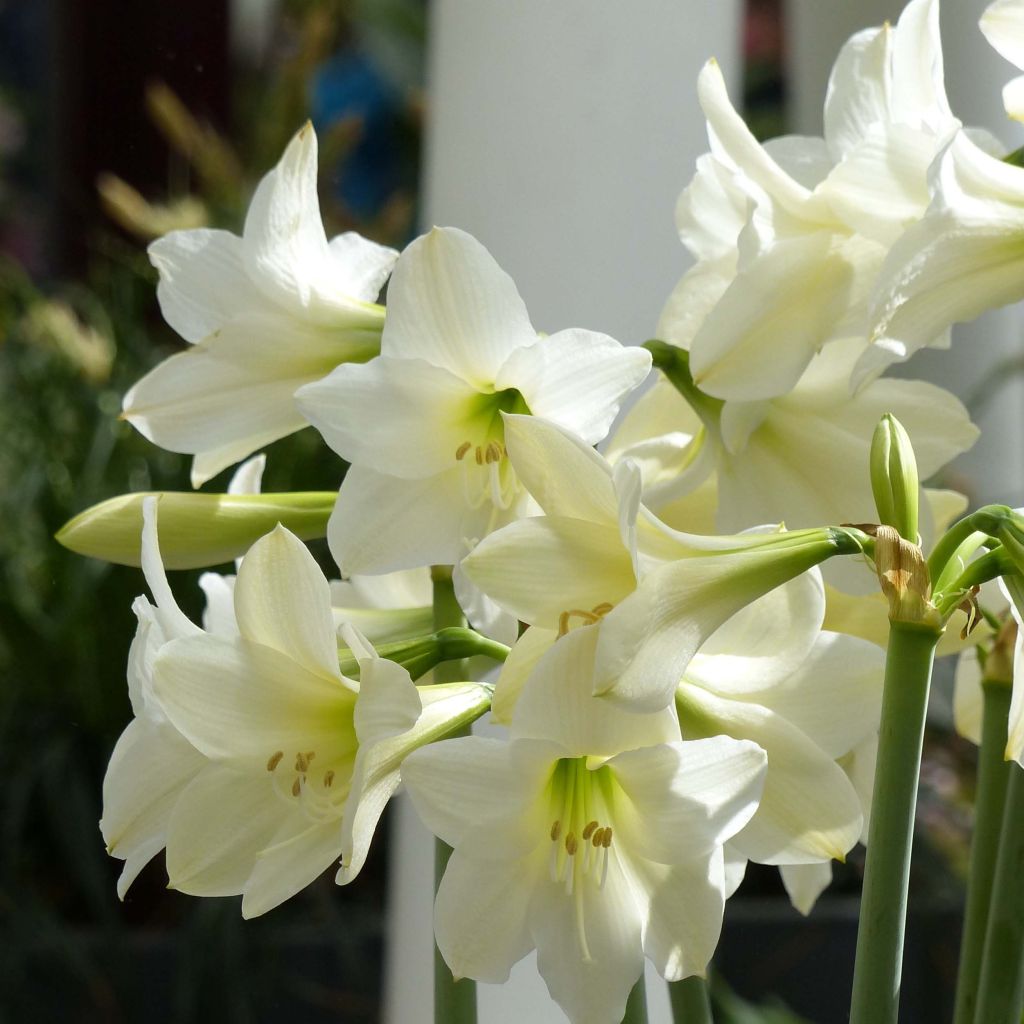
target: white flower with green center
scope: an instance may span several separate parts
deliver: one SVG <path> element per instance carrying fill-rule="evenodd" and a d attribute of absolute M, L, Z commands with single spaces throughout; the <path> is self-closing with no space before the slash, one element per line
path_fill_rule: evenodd
<path fill-rule="evenodd" d="M 126 758 L 115 753 L 106 789 L 118 805 L 113 816 L 105 811 L 105 834 L 117 854 L 125 805 L 135 809 L 137 823 L 158 812 L 161 827 L 150 831 L 149 857 L 165 843 L 170 886 L 195 895 L 243 895 L 242 913 L 248 917 L 263 913 L 294 894 L 341 857 L 340 882 L 354 878 L 363 863 L 379 815 L 399 782 L 401 761 L 409 751 L 473 720 L 489 707 L 489 689 L 472 683 L 416 688 L 403 667 L 381 658 L 348 626 L 344 638 L 360 663 L 358 683 L 341 674 L 329 585 L 305 546 L 281 526 L 255 544 L 242 561 L 233 594 L 236 636 L 221 636 L 204 632 L 183 618 L 166 590 L 156 548 L 155 523 L 150 519 L 147 577 L 162 606 L 181 619 L 173 635 L 147 650 L 151 707 L 146 716 L 160 723 L 162 746 L 173 753 L 187 745 L 193 752 L 170 781 L 154 776 L 167 759 L 152 755 L 155 768 L 131 776 Z"/>
<path fill-rule="evenodd" d="M 645 350 L 625 348 L 608 336 L 574 328 L 543 337 L 534 330 L 514 283 L 476 239 L 454 228 L 436 228 L 403 251 L 389 285 L 387 318 L 379 357 L 364 365 L 341 365 L 328 378 L 301 390 L 299 405 L 333 448 L 350 463 L 329 528 L 330 547 L 344 575 L 385 572 L 430 564 L 456 565 L 485 535 L 524 514 L 528 498 L 507 456 L 503 415 L 528 412 L 554 421 L 593 444 L 606 434 L 624 396 L 645 379 L 651 358 Z"/>
<path fill-rule="evenodd" d="M 321 221 L 317 195 L 317 140 L 309 123 L 292 140 L 277 166 L 264 177 L 253 196 L 241 238 L 227 231 L 204 228 L 171 232 L 148 247 L 150 258 L 159 273 L 158 298 L 165 320 L 193 347 L 162 362 L 129 390 L 124 399 L 124 417 L 153 442 L 172 451 L 194 454 L 192 480 L 195 487 L 260 447 L 308 425 L 293 401 L 296 390 L 349 360 L 364 361 L 378 354 L 385 310 L 374 303 L 398 254 L 349 231 L 328 241 Z"/>
<path fill-rule="evenodd" d="M 508 743 L 476 737 L 453 740 L 419 750 L 407 759 L 404 774 L 415 805 L 428 826 L 454 849 L 436 898 L 434 935 L 453 974 L 495 984 L 507 980 L 511 967 L 533 948 L 552 997 L 577 1024 L 617 1024 L 647 956 L 669 981 L 703 973 L 719 938 L 726 888 L 722 844 L 744 826 L 756 807 L 765 768 L 765 755 L 755 744 L 722 737 L 683 743 L 671 708 L 651 715 L 624 712 L 590 696 L 596 630 L 578 628 L 549 650 L 518 704 Z"/>

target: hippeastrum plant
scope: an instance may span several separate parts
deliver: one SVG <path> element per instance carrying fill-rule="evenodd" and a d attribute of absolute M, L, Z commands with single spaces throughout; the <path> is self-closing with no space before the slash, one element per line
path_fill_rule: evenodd
<path fill-rule="evenodd" d="M 150 246 L 163 316 L 192 347 L 155 368 L 125 396 L 125 416 L 159 445 L 194 454 L 194 484 L 309 422 L 351 467 L 339 491 L 261 495 L 262 457 L 244 463 L 225 494 L 123 494 L 82 512 L 57 535 L 73 551 L 141 567 L 152 598 L 138 597 L 127 679 L 134 717 L 115 746 L 104 784 L 103 839 L 124 865 L 118 893 L 163 849 L 172 886 L 199 895 L 241 895 L 244 916 L 266 912 L 330 868 L 341 885 L 358 876 L 383 808 L 402 780 L 436 837 L 434 1020 L 454 1024 L 476 1021 L 475 981 L 500 982 L 531 949 L 553 999 L 573 1022 L 645 1021 L 644 959 L 668 980 L 676 1020 L 710 1024 L 706 977 L 729 898 L 749 860 L 778 866 L 793 903 L 806 914 L 857 841 L 868 846 L 851 1009 L 852 1024 L 896 1024 L 917 784 L 933 657 L 952 620 L 964 612 L 957 724 L 981 745 L 976 817 L 955 1024 L 1019 1024 L 1024 1002 L 1024 696 L 1019 625 L 1024 604 L 1024 516 L 1003 505 L 965 512 L 963 495 L 921 486 L 977 438 L 965 408 L 931 384 L 880 377 L 886 366 L 944 338 L 950 322 L 1020 297 L 1020 159 L 956 119 L 944 94 L 937 0 L 911 0 L 896 24 L 858 32 L 839 53 L 825 98 L 825 137 L 757 142 L 733 107 L 713 61 L 697 81 L 711 142 L 677 208 L 681 239 L 698 260 L 665 305 L 656 339 L 632 348 L 592 330 L 536 331 L 513 282 L 475 238 L 455 228 L 435 228 L 398 254 L 350 233 L 328 242 L 316 200 L 316 139 L 307 125 L 259 185 L 242 232 L 176 230 Z M 164 568 L 215 566 L 234 559 L 236 574 L 205 573 L 203 627 L 181 613 Z M 982 22 L 993 45 L 1020 65 L 1024 0 L 996 0 Z M 304 541 L 326 538 L 343 578 L 330 582 Z M 487 710 L 502 738 L 467 734 Z M 1019 114 L 1018 85 L 1009 86 L 1006 107 Z M 659 380 L 637 397 L 653 366 Z M 618 412 L 637 399 L 610 438 Z"/>

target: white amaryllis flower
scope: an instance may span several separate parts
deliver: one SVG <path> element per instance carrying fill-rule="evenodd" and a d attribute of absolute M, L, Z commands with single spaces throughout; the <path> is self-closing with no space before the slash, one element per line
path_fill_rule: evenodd
<path fill-rule="evenodd" d="M 984 311 L 1024 299 L 1024 168 L 1012 165 L 989 153 L 965 132 L 958 133 L 933 170 L 933 200 L 922 220 L 909 229 L 889 254 L 874 302 L 872 336 L 876 347 L 889 361 L 906 359 L 925 344 L 932 335 L 954 323 L 971 320 Z"/>
<path fill-rule="evenodd" d="M 147 734 L 153 749 L 143 753 L 122 737 L 107 775 L 104 832 L 115 855 L 124 845 L 125 824 L 131 825 L 131 864 L 166 845 L 170 886 L 195 895 L 243 894 L 242 913 L 248 917 L 263 913 L 301 889 L 340 856 L 339 882 L 348 881 L 361 868 L 380 812 L 398 784 L 401 760 L 409 751 L 479 716 L 489 704 L 487 688 L 472 683 L 417 689 L 402 666 L 379 658 L 358 634 L 346 626 L 346 641 L 360 660 L 360 682 L 345 678 L 338 668 L 338 644 L 327 582 L 304 545 L 281 527 L 255 544 L 242 562 L 234 592 L 235 636 L 218 636 L 195 627 L 176 608 L 163 576 L 150 512 L 146 574 L 164 617 L 174 616 L 174 635 L 145 636 L 144 663 L 148 703 L 124 736 Z M 171 758 L 177 770 L 164 778 L 156 773 Z M 153 770 L 139 771 L 139 758 L 152 757 Z"/>
<path fill-rule="evenodd" d="M 549 651 L 518 703 L 508 743 L 476 737 L 447 741 L 416 752 L 405 763 L 405 780 L 421 817 L 454 851 L 438 891 L 434 929 L 439 949 L 455 975 L 498 984 L 508 979 L 510 968 L 533 948 L 552 997 L 576 1024 L 617 1024 L 647 956 L 669 981 L 704 972 L 720 934 L 726 887 L 722 846 L 755 812 L 766 760 L 758 746 L 722 737 L 683 743 L 671 708 L 652 715 L 626 713 L 590 696 L 596 630 L 584 628 L 572 631 Z"/>
<path fill-rule="evenodd" d="M 869 451 L 874 428 L 884 413 L 891 412 L 904 424 L 912 439 L 922 479 L 930 476 L 973 444 L 979 434 L 963 405 L 952 394 L 930 383 L 886 378 L 872 380 L 852 395 L 847 382 L 863 346 L 853 338 L 828 345 L 811 363 L 791 393 L 766 402 L 726 402 L 720 411 L 705 412 L 706 424 L 701 430 L 691 405 L 664 379 L 634 406 L 621 427 L 626 444 L 614 437 L 610 455 L 616 460 L 634 458 L 644 472 L 644 500 L 661 516 L 675 510 L 673 525 L 682 525 L 690 509 L 682 500 L 713 471 L 717 497 L 716 528 L 731 533 L 767 522 L 785 522 L 790 529 L 846 522 L 871 522 L 877 517 L 869 477 Z M 950 492 L 933 492 L 929 501 L 922 503 L 922 533 L 926 546 L 934 534 L 934 518 L 944 519 L 965 507 L 965 499 Z M 852 565 L 850 570 L 831 574 L 846 587 L 875 587 L 873 576 Z"/>
<path fill-rule="evenodd" d="M 344 574 L 378 573 L 430 564 L 458 564 L 480 539 L 524 513 L 527 496 L 507 456 L 503 413 L 516 412 L 546 417 L 594 444 L 606 434 L 624 396 L 644 379 L 650 368 L 649 352 L 624 347 L 606 335 L 572 328 L 546 337 L 535 332 L 515 285 L 480 243 L 461 230 L 436 228 L 403 251 L 389 286 L 388 309 L 380 357 L 366 364 L 340 366 L 327 379 L 301 389 L 300 406 L 334 450 L 351 462 L 328 530 L 331 549 Z"/>
<path fill-rule="evenodd" d="M 1024 3 L 1020 0 L 996 0 L 983 11 L 979 25 L 988 42 L 1005 58 L 1019 69 L 1024 71 Z M 1015 120 L 1024 121 L 1024 76 L 1019 76 L 1007 83 L 1003 90 L 1003 102 L 1008 115 Z"/>
<path fill-rule="evenodd" d="M 928 203 L 927 167 L 960 123 L 951 115 L 944 91 L 937 0 L 911 0 L 894 29 L 888 25 L 855 34 L 843 48 L 832 71 L 825 106 L 825 138 L 785 137 L 760 145 L 730 103 L 722 76 L 714 61 L 701 72 L 697 91 L 707 119 L 711 153 L 699 160 L 696 177 L 680 198 L 676 215 L 681 238 L 699 262 L 680 282 L 662 316 L 658 335 L 690 350 L 693 377 L 704 392 L 724 399 L 758 401 L 784 394 L 796 383 L 816 351 L 831 340 L 867 334 L 867 299 L 886 252 L 906 225 L 920 217 Z"/>
<path fill-rule="evenodd" d="M 317 196 L 317 141 L 309 123 L 291 141 L 278 165 L 264 177 L 253 196 L 241 238 L 224 230 L 198 229 L 171 232 L 148 247 L 150 258 L 159 273 L 158 298 L 165 320 L 193 347 L 164 361 L 132 387 L 124 398 L 124 417 L 149 439 L 169 450 L 194 454 L 192 481 L 195 487 L 261 446 L 307 426 L 292 397 L 299 387 L 324 376 L 342 362 L 368 360 L 378 353 L 385 310 L 374 303 L 398 253 L 349 232 L 327 241 L 321 220 Z"/>

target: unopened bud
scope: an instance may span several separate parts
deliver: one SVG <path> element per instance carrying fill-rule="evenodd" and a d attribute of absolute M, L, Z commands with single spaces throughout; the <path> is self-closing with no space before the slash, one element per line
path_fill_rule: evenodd
<path fill-rule="evenodd" d="M 141 566 L 142 502 L 149 496 L 159 497 L 160 549 L 164 564 L 168 569 L 186 569 L 218 565 L 242 556 L 255 541 L 281 523 L 304 541 L 323 537 L 337 497 L 337 491 L 255 494 L 222 494 L 179 492 L 140 492 L 118 496 L 88 508 L 66 523 L 55 536 L 62 545 L 77 553 L 125 565 Z"/>
<path fill-rule="evenodd" d="M 894 416 L 886 413 L 876 427 L 871 444 L 870 459 L 871 484 L 880 523 L 893 528 L 906 540 L 914 544 L 918 542 L 919 482 L 916 458 L 907 432 Z"/>

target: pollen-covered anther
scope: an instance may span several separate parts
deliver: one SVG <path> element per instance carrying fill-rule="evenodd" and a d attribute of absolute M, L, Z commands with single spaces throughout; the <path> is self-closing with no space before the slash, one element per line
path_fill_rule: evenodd
<path fill-rule="evenodd" d="M 273 772 L 284 757 L 284 751 L 278 750 L 269 757 L 266 766 L 268 772 Z"/>
<path fill-rule="evenodd" d="M 553 842 L 557 842 L 561 833 L 561 820 L 555 820 L 552 824 L 550 831 L 550 837 Z"/>
<path fill-rule="evenodd" d="M 476 446 L 475 451 L 475 460 L 478 465 L 483 465 L 485 460 L 483 450 L 480 446 Z"/>
<path fill-rule="evenodd" d="M 503 456 L 503 447 L 498 441 L 492 441 L 487 444 L 485 455 L 485 460 L 488 464 L 500 462 Z"/>
<path fill-rule="evenodd" d="M 294 769 L 297 772 L 304 773 L 309 770 L 309 764 L 315 756 L 315 752 L 311 751 L 306 753 L 298 752 L 296 758 Z"/>
<path fill-rule="evenodd" d="M 588 841 L 598 828 L 598 822 L 595 820 L 590 820 L 582 831 L 581 836 L 584 841 Z"/>
<path fill-rule="evenodd" d="M 299 797 L 301 792 L 301 779 L 297 776 L 294 780 L 291 788 L 291 792 L 294 797 Z"/>
<path fill-rule="evenodd" d="M 330 788 L 332 785 L 335 777 L 335 773 L 333 769 L 331 769 L 324 773 L 323 783 L 326 788 Z"/>
<path fill-rule="evenodd" d="M 608 826 L 602 830 L 602 840 L 601 844 L 603 848 L 607 849 L 611 847 L 613 833 L 612 832 L 612 827 Z"/>
<path fill-rule="evenodd" d="M 467 440 L 460 444 L 455 453 L 456 461 L 461 461 L 465 456 L 472 446 L 471 442 Z"/>
<path fill-rule="evenodd" d="M 578 848 L 578 841 L 575 833 L 570 832 L 566 835 L 565 844 L 566 851 L 569 856 L 574 856 Z"/>

